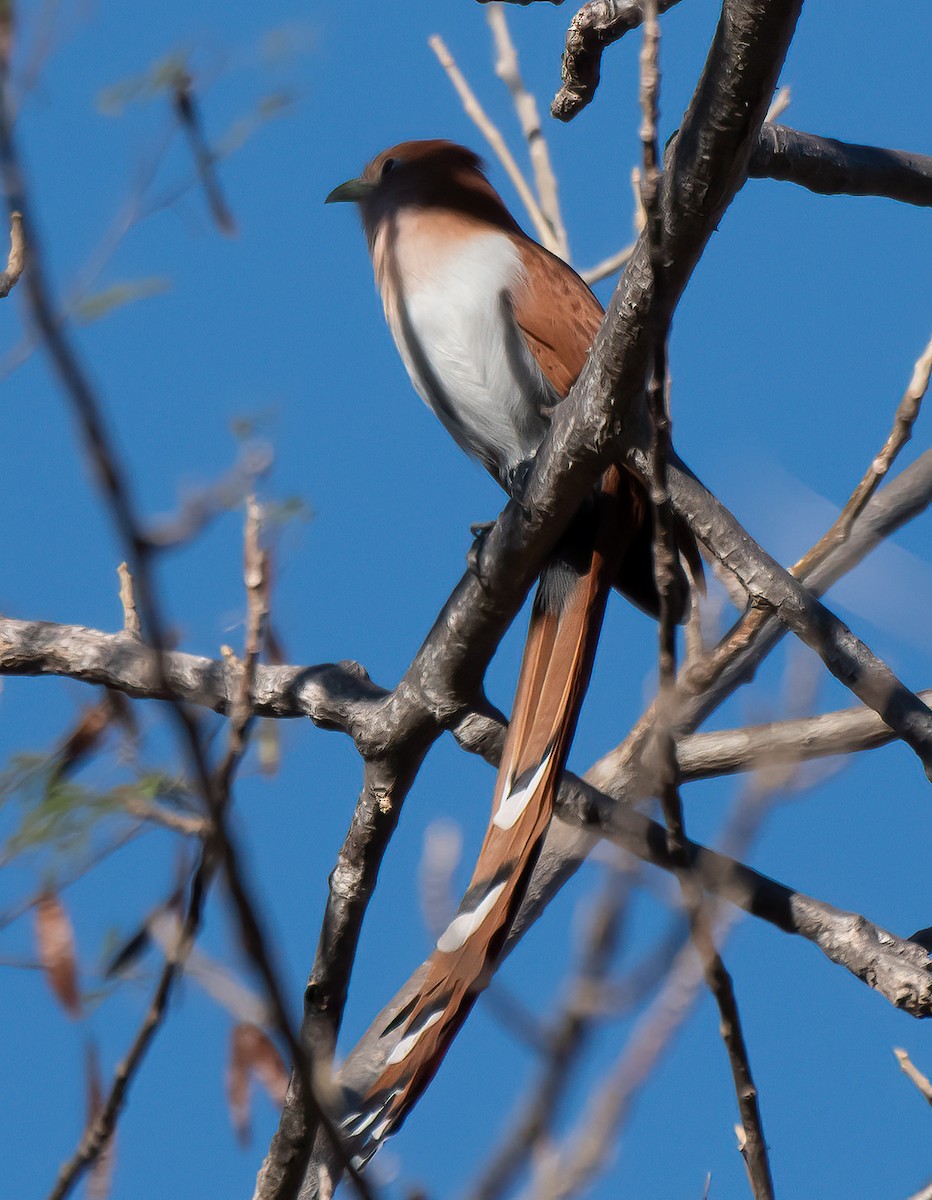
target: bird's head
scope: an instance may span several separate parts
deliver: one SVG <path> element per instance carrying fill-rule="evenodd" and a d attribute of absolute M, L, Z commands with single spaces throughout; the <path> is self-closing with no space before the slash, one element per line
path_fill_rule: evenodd
<path fill-rule="evenodd" d="M 370 162 L 359 177 L 346 181 L 328 194 L 325 203 L 354 202 L 358 204 L 366 227 L 371 231 L 383 218 L 405 207 L 454 209 L 511 229 L 517 228 L 500 198 L 484 175 L 480 158 L 468 148 L 446 140 L 406 141 L 383 151 Z"/>

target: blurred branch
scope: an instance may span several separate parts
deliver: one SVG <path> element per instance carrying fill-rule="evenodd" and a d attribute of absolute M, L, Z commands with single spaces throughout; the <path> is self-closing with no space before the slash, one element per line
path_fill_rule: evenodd
<path fill-rule="evenodd" d="M 835 546 L 844 542 L 850 535 L 854 522 L 885 477 L 899 453 L 909 440 L 932 374 L 932 338 L 915 364 L 909 384 L 896 410 L 893 427 L 884 445 L 872 461 L 867 471 L 847 502 L 839 516 L 819 542 L 791 569 L 794 576 L 802 577 Z"/>
<path fill-rule="evenodd" d="M 592 1182 L 592 1177 L 608 1156 L 640 1090 L 652 1076 L 663 1053 L 696 1006 L 704 981 L 704 966 L 689 941 L 678 936 L 663 947 L 667 968 L 661 989 L 632 1028 L 617 1061 L 597 1087 L 570 1134 L 551 1147 L 540 1163 L 536 1193 L 539 1200 L 576 1194 Z M 773 802 L 775 789 L 790 786 L 795 772 L 791 766 L 777 774 L 766 770 L 752 777 L 735 806 L 720 841 L 730 855 L 743 855 L 758 831 Z M 723 944 L 740 921 L 740 909 L 723 910 L 719 902 L 709 912 L 718 945 Z"/>
<path fill-rule="evenodd" d="M 515 188 L 529 216 L 537 237 L 543 245 L 554 253 L 558 253 L 556 237 L 537 200 L 496 125 L 490 119 L 440 36 L 434 34 L 427 41 L 459 96 L 465 111 L 486 139 Z"/>
<path fill-rule="evenodd" d="M 499 2 L 488 5 L 487 18 L 495 40 L 496 53 L 495 72 L 508 89 L 529 150 L 541 212 L 551 231 L 553 244 L 550 248 L 566 262 L 570 261 L 568 239 L 559 204 L 557 180 L 550 159 L 548 144 L 542 130 L 540 115 L 535 96 L 528 90 L 520 73 L 517 52 L 509 31 L 505 9 Z"/>
<path fill-rule="evenodd" d="M 240 504 L 255 487 L 257 482 L 269 469 L 273 460 L 272 448 L 263 442 L 251 442 L 244 447 L 238 459 L 226 474 L 214 482 L 193 492 L 183 500 L 177 513 L 152 524 L 143 535 L 151 548 L 161 550 L 173 548 L 191 541 L 203 531 L 212 520 Z"/>
<path fill-rule="evenodd" d="M 513 1184 L 515 1177 L 529 1159 L 541 1153 L 560 1106 L 573 1082 L 577 1066 L 594 1033 L 594 999 L 605 979 L 620 935 L 630 897 L 632 873 L 613 870 L 588 921 L 582 941 L 578 968 L 560 1012 L 546 1034 L 542 1048 L 543 1062 L 528 1093 L 527 1101 L 467 1194 L 467 1200 L 498 1200 Z"/>
<path fill-rule="evenodd" d="M 911 1081 L 930 1105 L 932 1105 L 932 1081 L 914 1066 L 905 1050 L 895 1047 L 894 1053 L 902 1071 Z"/>
<path fill-rule="evenodd" d="M 26 299 L 34 323 L 75 416 L 102 495 L 124 546 L 133 575 L 142 631 L 153 649 L 150 661 L 156 683 L 169 703 L 181 744 L 213 825 L 192 880 L 188 904 L 176 953 L 166 963 L 147 1014 L 97 1116 L 72 1158 L 63 1166 L 50 1200 L 63 1200 L 109 1142 L 131 1081 L 163 1020 L 171 992 L 200 926 L 204 898 L 219 868 L 223 868 L 235 904 L 243 944 L 263 979 L 281 1034 L 289 1046 L 300 1083 L 300 1101 L 309 1119 L 321 1123 L 332 1152 L 364 1198 L 372 1194 L 347 1158 L 341 1138 L 316 1095 L 304 1051 L 290 1027 L 279 986 L 267 953 L 254 903 L 249 896 L 226 821 L 232 770 L 212 774 L 198 722 L 171 689 L 163 667 L 164 630 L 151 569 L 152 545 L 143 534 L 129 483 L 130 477 L 118 455 L 100 405 L 55 305 L 49 288 L 14 141 L 9 74 L 10 25 L 0 47 L 0 165 L 8 207 L 20 213 L 29 267 L 25 277 Z M 123 634 L 124 642 L 136 643 L 134 637 Z"/>
<path fill-rule="evenodd" d="M 183 68 L 179 68 L 172 92 L 174 106 L 177 117 L 189 141 L 196 168 L 212 217 L 220 232 L 230 237 L 235 236 L 237 232 L 235 221 L 222 193 L 215 166 L 215 158 L 205 137 L 190 75 Z"/>

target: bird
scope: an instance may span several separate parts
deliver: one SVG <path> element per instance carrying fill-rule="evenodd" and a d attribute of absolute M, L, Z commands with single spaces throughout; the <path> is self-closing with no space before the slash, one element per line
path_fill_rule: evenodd
<path fill-rule="evenodd" d="M 414 387 L 458 445 L 490 472 L 508 494 L 517 500 L 555 412 L 582 369 L 605 313 L 592 291 L 569 265 L 527 236 L 485 175 L 481 160 L 471 149 L 443 139 L 402 142 L 376 155 L 360 175 L 331 190 L 325 202 L 353 202 L 358 206 L 388 326 Z M 661 608 L 653 568 L 653 514 L 644 483 L 627 467 L 612 466 L 573 519 L 541 572 L 492 806 L 492 816 L 471 882 L 457 913 L 437 941 L 418 992 L 382 1030 L 389 1050 L 376 1082 L 349 1103 L 342 1129 L 360 1164 L 397 1128 L 438 1068 L 446 1050 L 495 968 L 539 852 L 589 677 L 607 596 L 613 585 L 638 607 L 657 618 Z M 691 581 L 702 580 L 697 545 L 684 523 L 676 523 L 679 556 L 667 600 L 670 617 L 679 624 L 687 612 Z"/>

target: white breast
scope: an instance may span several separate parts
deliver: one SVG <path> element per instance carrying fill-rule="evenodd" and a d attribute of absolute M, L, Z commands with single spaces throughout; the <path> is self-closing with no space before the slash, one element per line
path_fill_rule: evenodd
<path fill-rule="evenodd" d="M 460 444 L 500 477 L 533 454 L 547 430 L 541 410 L 556 401 L 514 318 L 509 297 L 522 274 L 521 258 L 512 240 L 498 230 L 454 238 L 434 236 L 419 213 L 398 215 L 392 251 L 387 245 L 373 248 L 387 315 L 395 340 L 416 389 Z"/>

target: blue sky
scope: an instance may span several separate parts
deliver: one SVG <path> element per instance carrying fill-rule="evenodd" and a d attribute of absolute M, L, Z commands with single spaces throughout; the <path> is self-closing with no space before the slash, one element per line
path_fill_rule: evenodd
<path fill-rule="evenodd" d="M 154 294 L 79 329 L 78 341 L 127 460 L 141 509 L 153 518 L 223 472 L 238 454 L 232 423 L 249 416 L 275 449 L 266 498 L 303 497 L 312 519 L 287 526 L 277 544 L 273 616 L 290 662 L 356 659 L 384 686 L 397 681 L 463 569 L 471 522 L 495 517 L 502 497 L 486 474 L 464 459 L 411 389 L 384 325 L 355 214 L 322 206 L 325 194 L 384 146 L 409 137 L 446 136 L 486 151 L 425 43 L 439 31 L 524 162 L 505 92 L 492 72 L 484 11 L 469 1 L 370 4 L 350 22 L 344 5 L 315 3 L 119 5 L 63 6 L 50 55 L 23 103 L 19 136 L 55 285 L 67 294 L 81 281 L 171 123 L 163 98 L 128 103 L 119 116 L 100 112 L 100 94 L 176 51 L 190 55 L 208 136 L 219 141 L 272 95 L 291 99 L 219 167 L 239 236 L 220 236 L 196 187 L 129 230 L 88 290 L 147 280 Z M 679 453 L 768 549 L 790 562 L 824 529 L 886 436 L 893 410 L 929 332 L 929 213 L 881 200 L 818 197 L 788 185 L 750 180 L 714 236 L 677 313 L 671 343 L 674 431 Z M 746 922 L 726 951 L 746 1025 L 779 1195 L 906 1197 L 932 1176 L 926 1104 L 899 1073 L 891 1047 L 903 1044 L 921 1068 L 932 1071 L 926 1031 L 800 942 Z M 18 617 L 118 628 L 115 567 L 122 556 L 79 450 L 69 413 L 39 354 L 3 376 L 0 611 Z M 776 811 L 750 857 L 757 868 L 904 935 L 930 923 L 928 786 L 912 753 L 895 746 L 864 757 Z M 235 1145 L 222 1096 L 229 1018 L 188 981 L 137 1083 L 120 1127 L 114 1197 L 247 1195 L 276 1120 L 259 1099 L 252 1146 Z M 359 761 L 345 737 L 287 723 L 280 773 L 265 779 L 250 758 L 237 791 L 235 822 L 296 1013 L 316 940 L 329 872 L 362 782 Z M 782 80 L 794 93 L 785 122 L 821 135 L 929 152 L 929 21 L 923 0 L 886 8 L 855 1 L 805 10 Z M 733 1095 L 712 1005 L 702 1003 L 638 1105 L 615 1163 L 593 1195 L 697 1196 L 710 1170 L 715 1200 L 748 1194 L 735 1144 Z M 486 819 L 493 773 L 443 739 L 434 749 L 409 799 L 369 914 L 344 1029 L 344 1051 L 429 948 L 413 882 L 427 826 L 440 817 L 460 824 L 466 845 L 457 883 L 464 883 Z M 10 1196 L 42 1196 L 81 1132 L 83 1030 L 62 1017 L 35 971 L 3 969 L 4 1176 Z M 480 1004 L 425 1100 L 379 1162 L 438 1197 L 461 1190 L 535 1068 L 533 1059 Z M 638 158 L 637 37 L 607 53 L 598 100 L 570 126 L 547 125 L 576 266 L 589 266 L 631 238 L 629 173 Z M 928 520 L 909 527 L 830 596 L 830 603 L 912 687 L 932 683 L 927 616 L 932 599 Z M 211 655 L 242 638 L 240 518 L 231 513 L 159 565 L 164 607 L 184 649 Z M 147 833 L 66 892 L 89 987 L 111 930 L 128 931 L 171 886 L 174 845 L 163 833 Z M 593 684 L 570 763 L 581 770 L 622 739 L 651 692 L 655 643 L 652 624 L 617 600 L 611 606 Z M 544 1014 L 556 1003 L 597 868 L 589 868 L 566 891 L 505 969 L 503 983 Z M 75 682 L 6 679 L 0 692 L 0 755 L 50 748 L 89 695 Z M 662 19 L 662 137 L 675 130 L 703 61 L 719 9 L 711 0 L 686 0 Z M 545 105 L 555 87 L 568 10 L 537 5 L 509 13 L 527 80 Z M 130 987 L 99 1005 L 88 1020 L 111 1071 L 141 1018 L 148 992 Z M 712 720 L 721 727 L 781 715 L 784 657 Z M 739 786 L 727 781 L 686 790 L 688 828 L 711 840 Z M 4 911 L 55 870 L 47 855 L 18 859 L 0 883 Z M 507 710 L 522 638 L 520 621 L 492 665 L 488 692 Z M 629 965 L 666 918 L 655 896 L 642 898 L 621 962 Z M 631 1026 L 619 1021 L 601 1031 L 582 1079 L 591 1084 L 612 1062 Z M 203 949 L 239 961 L 220 895 L 209 909 Z M 152 191 L 167 197 L 191 175 L 186 147 L 174 140 Z M 173 762 L 159 710 L 142 708 L 147 764 Z M 21 296 L 4 302 L 0 363 L 23 344 Z M 33 956 L 28 918 L 3 930 L 4 958 Z M 85 774 L 88 785 L 107 787 L 127 771 L 111 753 Z M 821 672 L 816 704 L 824 710 L 848 703 L 844 691 Z M 269 54 L 268 33 L 286 30 L 293 54 Z M 929 445 L 925 417 L 903 463 Z M 494 163 L 490 175 L 518 211 L 512 190 Z"/>

